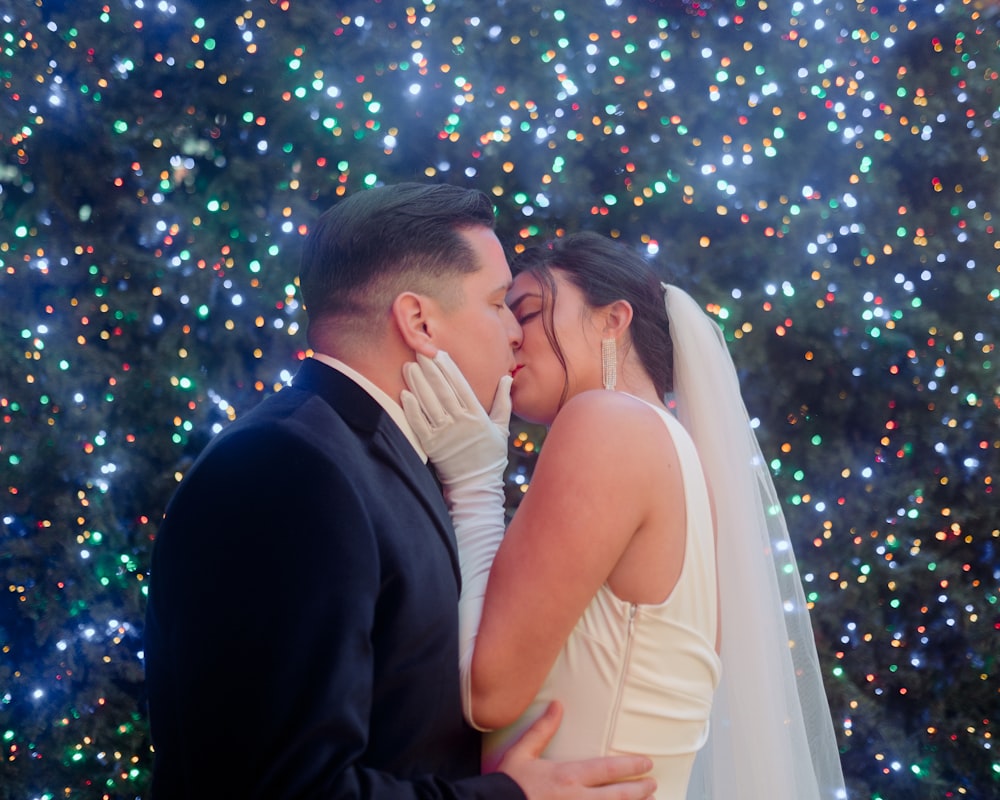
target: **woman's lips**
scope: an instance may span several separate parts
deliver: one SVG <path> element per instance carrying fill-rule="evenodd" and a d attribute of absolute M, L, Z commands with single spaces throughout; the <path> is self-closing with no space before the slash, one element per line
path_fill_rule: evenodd
<path fill-rule="evenodd" d="M 511 373 L 512 378 L 515 378 L 518 372 L 522 369 L 523 365 L 518 365 L 511 371 L 510 375 Z"/>

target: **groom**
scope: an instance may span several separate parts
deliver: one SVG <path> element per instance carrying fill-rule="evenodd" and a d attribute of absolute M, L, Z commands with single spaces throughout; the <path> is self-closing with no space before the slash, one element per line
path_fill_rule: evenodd
<path fill-rule="evenodd" d="M 494 229 L 494 209 L 485 194 L 444 185 L 401 184 L 363 191 L 339 202 L 321 217 L 305 242 L 300 280 L 309 318 L 308 342 L 312 351 L 290 386 L 265 400 L 213 440 L 188 472 L 168 508 L 154 548 L 146 629 L 146 665 L 154 749 L 153 800 L 216 798 L 505 798 L 643 798 L 652 792 L 651 780 L 623 781 L 649 769 L 647 759 L 628 757 L 556 764 L 537 758 L 560 722 L 558 708 L 551 709 L 507 755 L 497 774 L 479 776 L 479 737 L 462 719 L 458 673 L 457 612 L 460 578 L 454 534 L 438 488 L 398 403 L 403 384 L 401 368 L 417 352 L 440 347 L 450 353 L 487 409 L 491 405 L 500 377 L 512 369 L 521 331 L 504 301 L 511 274 Z"/>

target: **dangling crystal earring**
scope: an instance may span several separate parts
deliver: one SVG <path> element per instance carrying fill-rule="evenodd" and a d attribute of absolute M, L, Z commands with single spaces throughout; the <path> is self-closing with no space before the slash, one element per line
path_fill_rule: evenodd
<path fill-rule="evenodd" d="M 607 390 L 614 390 L 617 382 L 617 357 L 616 340 L 612 337 L 602 339 L 602 371 L 604 388 Z"/>

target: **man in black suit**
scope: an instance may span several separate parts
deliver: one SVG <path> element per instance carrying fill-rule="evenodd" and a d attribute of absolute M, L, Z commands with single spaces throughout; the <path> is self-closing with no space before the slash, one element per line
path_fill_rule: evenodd
<path fill-rule="evenodd" d="M 478 735 L 462 720 L 458 681 L 457 607 L 460 579 L 454 533 L 438 486 L 399 406 L 403 364 L 420 352 L 446 349 L 464 372 L 481 403 L 490 408 L 501 376 L 512 370 L 520 329 L 504 301 L 511 274 L 493 227 L 493 206 L 483 193 L 443 185 L 405 184 L 366 190 L 339 202 L 321 217 L 305 242 L 300 279 L 309 319 L 308 343 L 314 352 L 288 386 L 237 420 L 211 442 L 184 478 L 168 508 L 154 548 L 146 629 L 146 666 L 155 761 L 153 800 L 329 798 L 638 798 L 651 791 L 651 781 L 621 781 L 649 769 L 646 759 L 628 757 L 556 764 L 537 758 L 558 724 L 558 709 L 548 714 L 511 750 L 498 773 L 480 776 Z"/>

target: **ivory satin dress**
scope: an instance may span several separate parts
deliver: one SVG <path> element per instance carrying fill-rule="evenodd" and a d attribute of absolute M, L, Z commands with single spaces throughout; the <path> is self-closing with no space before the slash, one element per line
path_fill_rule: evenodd
<path fill-rule="evenodd" d="M 484 745 L 484 769 L 490 770 L 508 746 L 556 698 L 564 705 L 564 718 L 544 757 L 560 760 L 619 754 L 642 754 L 653 758 L 658 800 L 684 799 L 695 755 L 707 739 L 713 694 L 721 676 L 721 662 L 715 650 L 717 623 L 717 586 L 714 534 L 708 492 L 696 450 L 686 430 L 672 414 L 650 404 L 660 415 L 670 432 L 679 455 L 687 513 L 685 548 L 681 572 L 673 592 L 659 605 L 634 604 L 617 598 L 606 584 L 602 586 L 571 633 L 536 698 L 519 720 L 507 728 L 486 734 Z"/>

